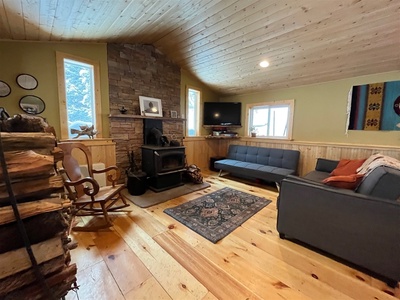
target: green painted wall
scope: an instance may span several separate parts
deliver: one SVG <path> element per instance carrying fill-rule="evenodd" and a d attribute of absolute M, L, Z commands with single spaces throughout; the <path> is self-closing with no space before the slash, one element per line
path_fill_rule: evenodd
<path fill-rule="evenodd" d="M 102 137 L 109 137 L 109 93 L 108 78 L 107 49 L 105 43 L 77 43 L 43 42 L 7 41 L 0 41 L 0 79 L 8 83 L 11 87 L 12 91 L 10 95 L 0 99 L 0 106 L 5 108 L 10 115 L 18 114 L 23 112 L 19 107 L 19 100 L 22 96 L 30 94 L 35 95 L 43 99 L 46 105 L 46 110 L 40 115 L 46 118 L 49 124 L 55 127 L 58 136 L 60 136 L 60 132 L 58 92 L 58 88 L 56 64 L 56 51 L 62 52 L 93 60 L 100 61 L 101 83 L 102 111 Z M 25 90 L 19 87 L 16 82 L 16 76 L 21 73 L 27 73 L 32 75 L 37 78 L 39 85 L 35 90 Z"/>
<path fill-rule="evenodd" d="M 345 135 L 347 96 L 350 87 L 354 85 L 385 81 L 400 80 L 400 71 L 359 77 L 287 89 L 280 89 L 249 94 L 220 98 L 220 95 L 214 92 L 189 72 L 182 70 L 181 75 L 181 113 L 185 114 L 186 86 L 198 87 L 202 92 L 202 101 L 243 101 L 243 124 L 244 120 L 245 104 L 278 100 L 295 99 L 295 104 L 293 138 L 297 141 L 307 141 L 364 144 L 387 145 L 395 146 L 400 145 L 400 131 L 381 131 L 377 132 L 361 131 L 349 131 L 348 135 Z M 25 95 L 32 94 L 40 97 L 46 102 L 46 109 L 41 115 L 46 118 L 49 123 L 55 127 L 57 134 L 60 134 L 57 78 L 55 52 L 59 51 L 86 58 L 99 61 L 101 70 L 101 81 L 103 137 L 109 137 L 109 92 L 108 79 L 107 48 L 105 43 L 71 43 L 49 42 L 0 41 L 0 79 L 8 83 L 13 90 L 9 96 L 0 98 L 0 107 L 4 107 L 11 115 L 23 113 L 18 104 L 20 98 Z M 19 73 L 27 73 L 36 77 L 39 83 L 38 87 L 33 91 L 24 90 L 17 85 L 15 79 Z M 207 130 L 201 128 L 201 135 L 209 134 Z M 244 129 L 240 129 L 238 134 L 243 135 Z"/>
<path fill-rule="evenodd" d="M 186 114 L 186 88 L 189 86 L 201 90 L 202 96 L 202 102 L 219 101 L 220 99 L 220 95 L 213 91 L 189 72 L 181 68 L 181 113 Z M 209 131 L 200 126 L 200 136 L 208 135 Z M 200 109 L 200 122 L 202 125 L 203 111 L 203 105 L 201 102 Z"/>
<path fill-rule="evenodd" d="M 346 115 L 348 93 L 352 85 L 365 84 L 379 82 L 400 80 L 400 71 L 370 75 L 312 85 L 297 87 L 293 88 L 273 90 L 257 93 L 226 97 L 221 98 L 221 101 L 240 101 L 243 103 L 242 112 L 242 125 L 245 121 L 245 111 L 246 103 L 256 103 L 268 101 L 295 99 L 295 103 L 293 133 L 293 139 L 297 141 L 328 142 L 341 143 L 400 146 L 400 131 L 348 131 L 348 135 L 345 134 L 347 116 Z M 244 135 L 244 126 L 239 132 L 240 135 Z"/>

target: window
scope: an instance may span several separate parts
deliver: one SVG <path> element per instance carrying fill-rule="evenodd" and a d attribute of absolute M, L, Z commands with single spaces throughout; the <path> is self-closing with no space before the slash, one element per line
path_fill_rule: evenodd
<path fill-rule="evenodd" d="M 201 99 L 201 91 L 193 88 L 187 88 L 187 130 L 187 136 L 199 136 L 199 115 Z"/>
<path fill-rule="evenodd" d="M 76 130 L 81 130 L 82 126 L 93 127 L 100 135 L 101 131 L 101 102 L 99 89 L 100 85 L 99 72 L 99 66 L 98 62 L 94 62 L 86 59 L 80 58 L 57 52 L 57 71 L 59 86 L 60 114 L 61 134 L 61 138 L 66 139 L 70 139 L 77 136 Z"/>
<path fill-rule="evenodd" d="M 247 131 L 250 136 L 250 132 L 255 132 L 258 137 L 286 139 L 291 139 L 293 119 L 294 100 L 287 100 L 285 101 L 280 101 L 252 104 L 247 105 L 248 117 L 248 127 Z"/>

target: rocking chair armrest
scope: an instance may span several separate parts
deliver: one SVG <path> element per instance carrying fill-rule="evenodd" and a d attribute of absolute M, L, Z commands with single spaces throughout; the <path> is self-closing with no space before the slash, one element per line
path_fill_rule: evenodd
<path fill-rule="evenodd" d="M 68 187 L 74 187 L 82 185 L 85 183 L 88 183 L 92 186 L 85 186 L 83 189 L 84 193 L 89 196 L 93 196 L 97 194 L 99 192 L 100 188 L 100 187 L 97 181 L 90 177 L 86 177 L 76 181 L 72 181 L 68 179 L 65 179 L 64 181 L 64 185 Z"/>
<path fill-rule="evenodd" d="M 92 170 L 94 174 L 95 173 L 104 173 L 109 171 L 114 170 L 118 172 L 119 170 L 117 166 L 110 166 L 108 167 L 107 167 L 103 169 L 97 169 L 99 170 L 94 169 Z"/>
<path fill-rule="evenodd" d="M 103 169 L 96 170 L 94 169 L 92 170 L 94 174 L 97 173 L 106 173 L 110 171 L 115 171 L 115 173 L 109 174 L 106 175 L 108 181 L 112 183 L 113 187 L 114 186 L 116 182 L 117 182 L 121 175 L 118 167 L 114 166 L 110 166 Z"/>

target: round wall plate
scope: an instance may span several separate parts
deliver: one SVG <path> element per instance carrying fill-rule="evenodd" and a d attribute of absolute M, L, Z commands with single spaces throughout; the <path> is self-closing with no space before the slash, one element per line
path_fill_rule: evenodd
<path fill-rule="evenodd" d="M 4 97 L 8 96 L 11 92 L 11 89 L 9 85 L 5 82 L 0 80 L 0 97 Z"/>
<path fill-rule="evenodd" d="M 20 99 L 19 104 L 20 108 L 25 112 L 29 114 L 33 114 L 34 115 L 42 113 L 45 109 L 45 104 L 43 100 L 39 97 L 32 95 L 27 95 L 25 96 L 24 96 Z"/>
<path fill-rule="evenodd" d="M 19 74 L 16 79 L 18 85 L 22 88 L 27 90 L 31 90 L 35 89 L 38 85 L 38 82 L 34 76 L 27 74 Z"/>

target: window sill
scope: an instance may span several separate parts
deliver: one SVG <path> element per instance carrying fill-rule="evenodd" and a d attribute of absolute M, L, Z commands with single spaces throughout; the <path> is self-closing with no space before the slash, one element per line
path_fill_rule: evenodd
<path fill-rule="evenodd" d="M 115 144 L 115 143 L 112 138 L 96 138 L 92 139 L 86 138 L 79 138 L 75 139 L 61 139 L 60 142 L 76 142 L 81 143 L 87 146 L 97 146 L 104 145 Z"/>

